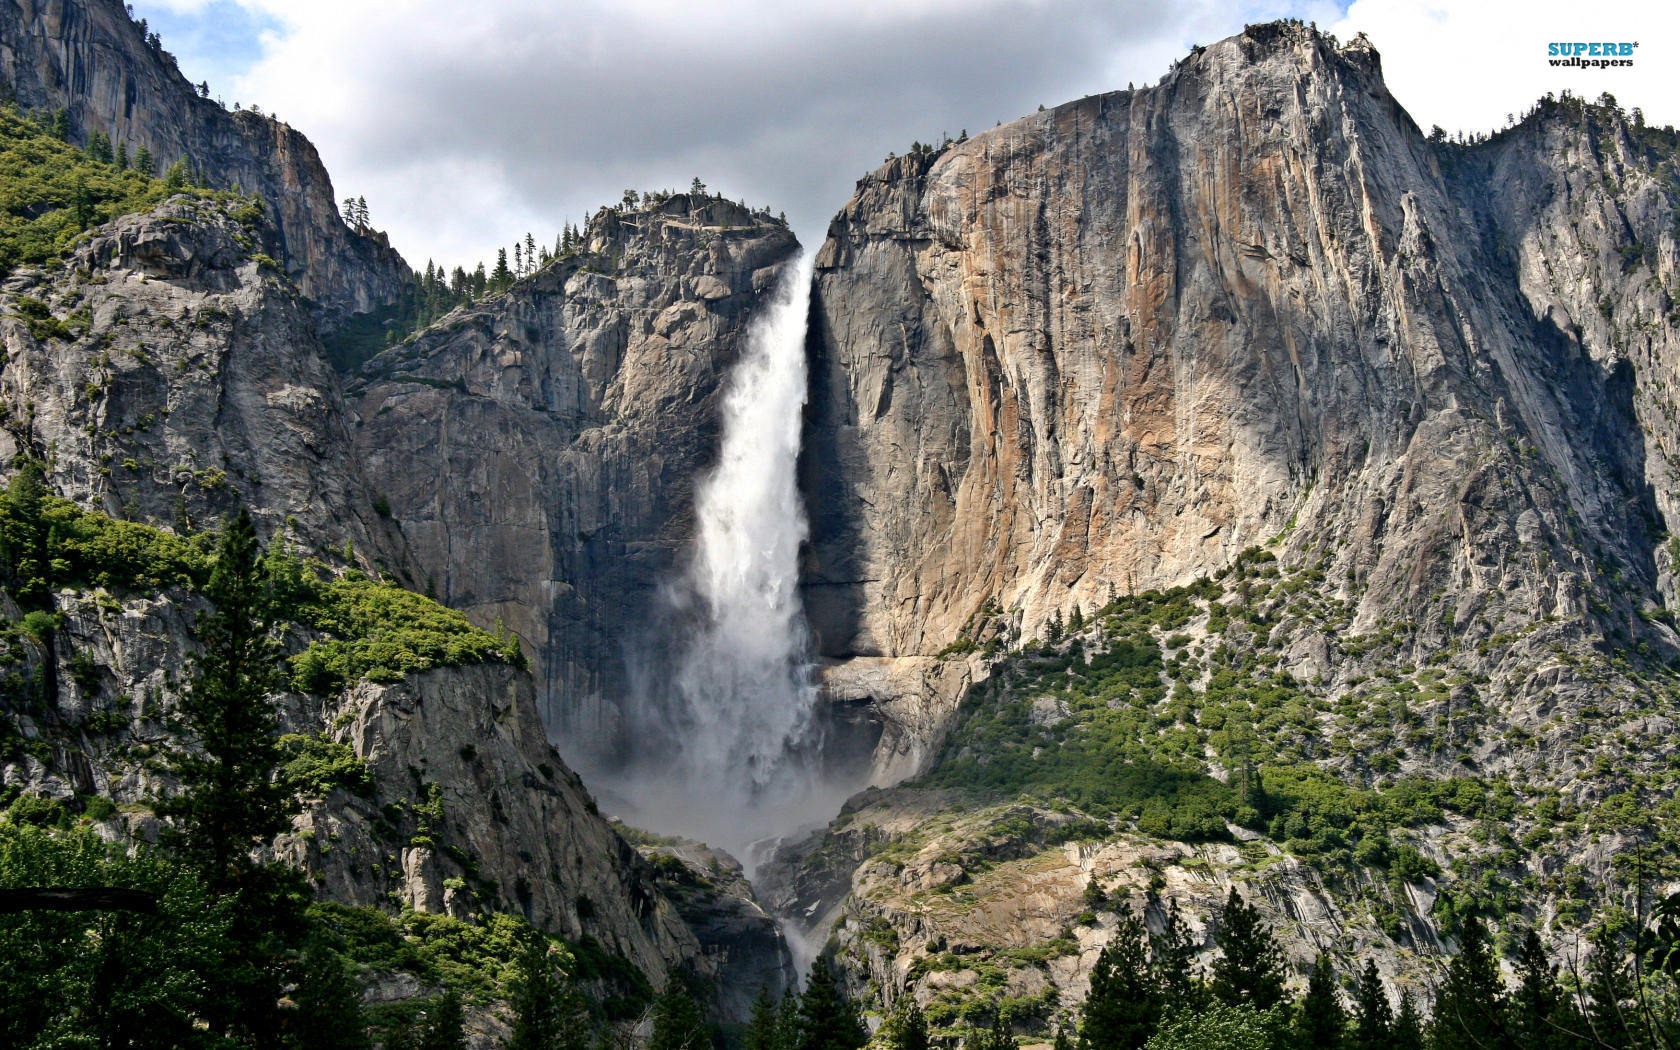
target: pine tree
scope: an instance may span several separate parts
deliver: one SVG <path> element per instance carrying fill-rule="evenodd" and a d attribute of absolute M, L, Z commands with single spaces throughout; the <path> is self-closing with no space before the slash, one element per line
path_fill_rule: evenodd
<path fill-rule="evenodd" d="M 340 957 L 317 940 L 310 940 L 296 968 L 296 983 L 290 999 L 295 1003 L 287 1024 L 283 1045 L 290 1050 L 367 1050 L 371 1046 L 361 1008 L 360 992 Z"/>
<path fill-rule="evenodd" d="M 1248 1005 L 1261 1012 L 1269 1010 L 1284 998 L 1283 960 L 1270 929 L 1255 908 L 1245 903 L 1233 887 L 1217 919 L 1217 938 L 1222 955 L 1213 964 L 1211 990 L 1219 1000 L 1231 1006 Z"/>
<path fill-rule="evenodd" d="M 1503 984 L 1481 921 L 1472 911 L 1461 924 L 1459 953 L 1450 961 L 1436 1001 L 1431 1030 L 1431 1044 L 1434 1050 L 1505 1050 L 1515 1045 L 1509 1039 L 1503 1021 Z"/>
<path fill-rule="evenodd" d="M 467 1045 L 464 1027 L 463 1004 L 460 994 L 453 990 L 447 990 L 429 1005 L 426 1012 L 426 1025 L 424 1034 L 418 1045 L 418 1050 L 466 1050 Z"/>
<path fill-rule="evenodd" d="M 743 1045 L 743 1050 L 784 1050 L 780 1035 L 776 1002 L 770 995 L 768 986 L 762 986 L 754 1002 L 748 1028 Z"/>
<path fill-rule="evenodd" d="M 1150 933 L 1150 975 L 1161 1001 L 1176 1008 L 1197 1009 L 1205 997 L 1205 990 L 1195 971 L 1195 957 L 1199 946 L 1181 915 L 1176 900 L 1170 903 L 1160 933 Z"/>
<path fill-rule="evenodd" d="M 117 146 L 115 157 L 115 164 L 119 171 L 128 171 L 131 165 L 127 147 L 125 142 L 119 142 Z"/>
<path fill-rule="evenodd" d="M 1302 1050 L 1341 1050 L 1346 1017 L 1336 990 L 1336 980 L 1327 956 L 1320 952 L 1315 959 L 1306 993 L 1297 1005 L 1296 1016 L 1296 1046 Z"/>
<path fill-rule="evenodd" d="M 170 764 L 183 787 L 176 797 L 158 804 L 159 813 L 174 818 L 173 845 L 202 872 L 211 890 L 220 893 L 245 889 L 257 867 L 249 855 L 253 846 L 267 843 L 288 826 L 291 798 L 274 777 L 281 757 L 278 741 L 278 713 L 270 695 L 279 685 L 280 653 L 271 636 L 269 588 L 261 566 L 261 550 L 249 514 L 242 508 L 225 526 L 205 593 L 213 609 L 200 616 L 196 630 L 201 652 L 193 659 L 191 681 L 181 701 L 181 713 L 202 751 L 177 755 Z"/>
<path fill-rule="evenodd" d="M 176 161 L 165 171 L 164 182 L 165 188 L 172 191 L 180 190 L 186 187 L 188 180 L 187 164 L 184 158 Z"/>
<path fill-rule="evenodd" d="M 1353 1029 L 1349 1040 L 1350 1050 L 1386 1050 L 1393 1037 L 1393 1016 L 1389 1001 L 1374 962 L 1368 959 L 1359 979 L 1353 1019 Z"/>
<path fill-rule="evenodd" d="M 1578 1044 L 1578 1038 L 1586 1029 L 1571 1000 L 1560 988 L 1555 968 L 1551 965 L 1537 931 L 1531 928 L 1527 931 L 1520 949 L 1517 964 L 1518 987 L 1511 993 L 1507 1006 L 1509 1030 L 1516 1045 L 1526 1050 L 1561 1050 Z"/>
<path fill-rule="evenodd" d="M 497 291 L 507 288 L 513 282 L 513 275 L 508 266 L 507 249 L 498 247 L 497 263 L 490 277 L 490 288 Z"/>
<path fill-rule="evenodd" d="M 1006 1017 L 1000 1010 L 989 1029 L 977 1029 L 974 1034 L 965 1039 L 962 1050 L 1017 1050 L 1017 1044 L 1010 1030 Z"/>
<path fill-rule="evenodd" d="M 1388 1045 L 1394 1050 L 1424 1050 L 1424 1024 L 1414 996 L 1408 988 L 1401 993 L 1399 1008 L 1394 1020 L 1392 1040 Z"/>
<path fill-rule="evenodd" d="M 94 220 L 94 199 L 86 184 L 84 177 L 78 172 L 74 178 L 70 201 L 76 224 L 83 228 L 91 226 Z"/>
<path fill-rule="evenodd" d="M 587 1046 L 589 1035 L 585 1010 L 580 996 L 558 974 L 551 962 L 549 942 L 543 935 L 534 933 L 521 956 L 515 981 L 513 1002 L 514 1024 L 507 1050 L 570 1050 Z"/>
<path fill-rule="evenodd" d="M 176 752 L 168 762 L 181 787 L 175 796 L 156 803 L 156 812 L 172 822 L 165 839 L 202 878 L 212 894 L 232 902 L 233 923 L 225 956 L 218 967 L 207 1010 L 211 1032 L 265 1039 L 280 1027 L 277 1002 L 286 971 L 284 958 L 304 934 L 303 908 L 308 892 L 301 873 L 281 863 L 259 863 L 251 857 L 252 848 L 267 843 L 288 826 L 293 797 L 278 781 L 278 715 L 270 695 L 279 683 L 279 651 L 271 636 L 271 597 L 251 517 L 242 509 L 225 525 L 204 594 L 212 607 L 197 620 L 198 653 L 191 661 L 189 683 L 180 702 L 180 714 L 200 750 Z"/>
<path fill-rule="evenodd" d="M 894 1050 L 929 1050 L 929 1035 L 922 1010 L 912 995 L 905 993 L 892 1014 L 883 1026 L 881 1034 L 886 1044 Z"/>
<path fill-rule="evenodd" d="M 365 196 L 358 195 L 356 203 L 357 226 L 359 230 L 365 231 L 371 228 L 368 207 Z"/>
<path fill-rule="evenodd" d="M 1144 1046 L 1160 1020 L 1160 1005 L 1149 969 L 1143 924 L 1127 909 L 1122 909 L 1114 935 L 1103 949 L 1092 971 L 1080 1034 L 1079 1050 L 1130 1050 Z"/>
<path fill-rule="evenodd" d="M 826 961 L 820 958 L 814 965 L 805 990 L 799 1001 L 797 1042 L 794 1050 L 860 1050 L 869 1039 L 854 1006 L 844 995 L 837 978 Z"/>
<path fill-rule="evenodd" d="M 528 231 L 524 241 L 524 255 L 529 272 L 534 273 L 537 267 L 536 247 L 532 233 Z"/>
<path fill-rule="evenodd" d="M 1633 981 L 1612 938 L 1602 932 L 1593 939 L 1593 951 L 1587 962 L 1586 986 L 1587 1000 L 1585 1019 L 1594 1045 L 1601 1050 L 1620 1050 L 1647 1045 L 1633 1011 L 1623 1004 L 1634 995 Z"/>
<path fill-rule="evenodd" d="M 791 988 L 787 988 L 777 1008 L 777 1045 L 780 1050 L 797 1050 L 800 1043 L 800 996 Z"/>
<path fill-rule="evenodd" d="M 1056 610 L 1046 624 L 1046 636 L 1048 641 L 1052 643 L 1060 642 L 1064 634 L 1064 626 L 1060 610 Z"/>
<path fill-rule="evenodd" d="M 653 1010 L 653 1032 L 647 1050 L 710 1050 L 712 1043 L 704 1018 L 690 991 L 681 979 L 673 977 L 655 1002 Z"/>
<path fill-rule="evenodd" d="M 1075 634 L 1083 630 L 1085 623 L 1085 618 L 1080 604 L 1076 602 L 1068 619 L 1067 626 L 1068 633 Z"/>
<path fill-rule="evenodd" d="M 150 177 L 154 174 L 155 164 L 152 154 L 147 146 L 141 145 L 135 154 L 134 165 L 134 170 L 145 176 Z"/>
<path fill-rule="evenodd" d="M 4 581 L 13 598 L 25 611 L 50 608 L 50 570 L 49 531 L 44 517 L 45 501 L 49 494 L 44 482 L 44 469 L 38 460 L 25 459 L 8 484 L 3 513 L 0 517 L 0 562 L 4 568 Z"/>
<path fill-rule="evenodd" d="M 110 139 L 104 132 L 95 131 L 89 137 L 86 153 L 90 159 L 97 163 L 109 164 L 114 160 Z"/>

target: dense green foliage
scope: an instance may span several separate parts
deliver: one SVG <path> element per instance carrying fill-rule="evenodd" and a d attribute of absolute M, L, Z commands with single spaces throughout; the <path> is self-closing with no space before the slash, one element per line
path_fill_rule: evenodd
<path fill-rule="evenodd" d="M 163 897 L 159 915 L 90 912 L 0 917 L 0 942 L 35 963 L 12 970 L 5 999 L 22 1003 L 29 989 L 63 993 L 28 1010 L 0 1009 L 7 1046 L 368 1047 L 372 1031 L 384 1047 L 460 1047 L 463 1002 L 512 997 L 516 962 L 528 944 L 549 944 L 521 920 L 493 914 L 477 925 L 442 916 L 311 905 L 303 873 L 252 853 L 287 827 L 296 796 L 319 797 L 336 788 L 367 794 L 372 786 L 368 767 L 349 747 L 319 736 L 280 735 L 275 698 L 292 674 L 277 643 L 282 623 L 302 624 L 341 648 L 344 682 L 363 675 L 383 678 L 443 662 L 506 658 L 505 644 L 428 601 L 358 575 L 335 581 L 278 548 L 264 555 L 249 517 L 241 512 L 216 536 L 187 539 L 82 510 L 46 495 L 38 466 L 26 465 L 0 497 L 0 573 L 7 588 L 34 606 L 21 628 L 45 640 L 56 628 L 53 593 L 63 585 L 149 592 L 161 588 L 196 591 L 206 602 L 179 707 L 180 727 L 195 746 L 174 745 L 163 756 L 180 787 L 152 805 L 168 822 L 162 855 L 101 844 L 77 824 L 111 818 L 117 808 L 101 797 L 63 803 L 4 789 L 0 837 L 0 885 L 97 885 L 150 888 Z M 586 1024 L 568 1024 L 567 1032 L 594 1033 L 593 1018 L 614 1014 L 579 997 L 566 968 L 630 1004 L 647 1001 L 644 979 L 627 964 L 586 943 L 578 952 L 554 945 L 544 956 Z M 359 986 L 371 973 L 403 969 L 446 992 L 362 1014 Z"/>
<path fill-rule="evenodd" d="M 211 1010 L 216 974 L 226 949 L 232 922 L 231 905 L 214 897 L 192 870 L 147 849 L 132 853 L 104 842 L 88 830 L 53 831 L 14 821 L 0 821 L 0 888 L 52 886 L 104 886 L 151 891 L 159 896 L 158 912 L 28 912 L 0 916 L 0 993 L 0 1045 L 15 1047 L 125 1046 L 139 1048 L 201 1047 L 212 1043 L 196 1022 Z"/>
<path fill-rule="evenodd" d="M 587 1050 L 592 1029 L 586 1001 L 553 962 L 554 947 L 544 938 L 532 936 L 520 957 L 512 1002 L 514 1020 L 508 1050 Z"/>
<path fill-rule="evenodd" d="M 741 1044 L 748 1050 L 859 1050 L 870 1041 L 855 1004 L 847 997 L 838 976 L 825 958 L 819 958 L 814 964 L 803 991 L 797 996 L 790 991 L 777 1006 L 762 989 Z M 928 1039 L 927 1027 L 913 1001 L 905 1001 L 883 1027 L 878 1037 L 897 1050 L 926 1050 Z"/>
<path fill-rule="evenodd" d="M 1197 1012 L 1186 1011 L 1175 1014 L 1144 1045 L 1149 1050 L 1279 1050 L 1276 1033 L 1282 1023 L 1275 1017 L 1256 1011 L 1252 1006 L 1232 1006 L 1222 1003 L 1214 1003 Z"/>
<path fill-rule="evenodd" d="M 300 561 L 276 542 L 263 558 L 265 615 L 278 622 L 295 623 L 324 635 L 290 658 L 287 678 L 295 688 L 324 694 L 359 680 L 389 682 L 435 667 L 491 662 L 525 663 L 515 639 L 476 629 L 463 615 L 428 598 L 353 571 L 334 577 L 320 563 Z M 51 592 L 66 586 L 145 594 L 168 588 L 202 589 L 213 575 L 215 534 L 197 534 L 187 539 L 144 524 L 118 520 L 46 494 L 38 464 L 25 461 L 0 497 L 0 581 L 25 609 L 47 609 Z"/>
<path fill-rule="evenodd" d="M 473 626 L 464 615 L 419 594 L 354 573 L 324 581 L 310 573 L 295 577 L 301 584 L 288 601 L 289 618 L 330 636 L 312 643 L 291 661 L 296 685 L 309 692 L 330 693 L 353 681 L 395 682 L 406 675 L 436 667 L 449 667 L 491 662 L 525 665 L 516 641 L 510 636 L 498 637 Z"/>
<path fill-rule="evenodd" d="M 655 1002 L 653 1012 L 653 1028 L 647 1050 L 710 1050 L 713 1039 L 704 1017 L 691 992 L 681 980 L 672 979 Z"/>
<path fill-rule="evenodd" d="M 1514 982 L 1503 977 L 1497 953 L 1474 909 L 1467 913 L 1455 953 L 1447 960 L 1434 987 L 1434 1017 L 1425 1024 L 1411 991 L 1403 992 L 1396 1012 L 1370 959 L 1352 983 L 1351 1008 L 1328 956 L 1318 955 L 1298 998 L 1285 992 L 1282 954 L 1256 909 L 1232 892 L 1213 924 L 1217 954 L 1206 975 L 1182 966 L 1172 917 L 1161 935 L 1144 938 L 1140 921 L 1126 911 L 1092 973 L 1089 995 L 1082 1007 L 1078 1043 L 1081 1050 L 1229 1047 L 1239 1050 L 1454 1050 L 1655 1050 L 1674 1046 L 1680 1035 L 1680 895 L 1670 898 L 1629 929 L 1624 916 L 1605 915 L 1583 973 L 1566 980 L 1549 961 L 1536 931 L 1527 930 L 1511 960 Z M 893 1050 L 908 1050 L 887 1025 L 885 1044 Z M 985 1030 L 975 1028 L 968 1045 L 990 1045 Z"/>
<path fill-rule="evenodd" d="M 1411 667 L 1348 683 L 1340 699 L 1324 684 L 1291 677 L 1278 650 L 1295 629 L 1338 636 L 1345 651 L 1374 651 L 1393 644 L 1390 627 L 1371 637 L 1349 637 L 1347 604 L 1320 595 L 1320 568 L 1285 570 L 1264 550 L 1252 549 L 1227 570 L 1186 587 L 1113 598 L 1092 616 L 1077 609 L 1052 619 L 1046 631 L 1056 641 L 1001 648 L 1009 634 L 996 607 L 983 608 L 969 624 L 966 650 L 994 653 L 990 677 L 970 688 L 944 749 L 920 785 L 969 793 L 982 802 L 1023 799 L 1111 828 L 1177 841 L 1230 840 L 1234 827 L 1257 831 L 1287 852 L 1306 859 L 1351 894 L 1369 901 L 1375 920 L 1390 938 L 1404 939 L 1403 884 L 1448 875 L 1435 917 L 1451 933 L 1468 899 L 1491 915 L 1521 907 L 1521 896 L 1504 874 L 1467 857 L 1449 874 L 1415 847 L 1414 829 L 1454 817 L 1473 819 L 1481 840 L 1508 838 L 1512 819 L 1531 804 L 1505 779 L 1401 773 L 1401 748 L 1352 751 L 1351 731 L 1430 746 L 1416 709 L 1430 702 L 1458 712 L 1476 708 L 1447 698 L 1475 683 L 1435 667 Z M 1243 847 L 1249 861 L 1264 862 L 1264 847 Z"/>
<path fill-rule="evenodd" d="M 21 265 L 39 264 L 57 256 L 84 231 L 121 215 L 144 210 L 175 193 L 206 193 L 182 183 L 172 185 L 145 172 L 118 166 L 107 142 L 103 152 L 92 142 L 88 151 L 75 148 L 54 135 L 50 127 L 20 114 L 12 104 L 0 105 L 0 277 Z"/>
<path fill-rule="evenodd" d="M 283 757 L 278 776 L 289 794 L 315 799 L 324 798 L 333 788 L 341 788 L 356 794 L 366 795 L 372 791 L 371 773 L 366 763 L 347 745 L 324 737 L 288 734 L 279 738 L 278 745 Z"/>

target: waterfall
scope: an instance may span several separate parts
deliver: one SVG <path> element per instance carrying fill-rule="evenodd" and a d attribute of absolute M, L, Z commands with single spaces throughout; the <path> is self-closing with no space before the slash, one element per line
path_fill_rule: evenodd
<path fill-rule="evenodd" d="M 806 389 L 804 349 L 811 264 L 806 252 L 783 274 L 774 299 L 749 331 L 748 349 L 734 370 L 724 398 L 721 457 L 696 494 L 697 543 L 687 582 L 698 603 L 703 626 L 682 657 L 676 685 L 688 716 L 691 735 L 684 743 L 683 758 L 695 774 L 735 783 L 761 802 L 764 791 L 785 787 L 786 759 L 810 729 L 815 698 L 808 658 L 808 637 L 798 594 L 798 554 L 808 529 L 795 481 Z"/>
<path fill-rule="evenodd" d="M 798 591 L 798 555 L 808 529 L 795 478 L 807 388 L 804 349 L 812 259 L 807 252 L 785 268 L 775 292 L 749 327 L 744 353 L 733 369 L 723 397 L 720 457 L 696 488 L 696 543 L 685 573 L 665 593 L 682 626 L 659 663 L 661 680 L 646 687 L 636 762 L 615 780 L 633 822 L 655 831 L 699 839 L 731 851 L 751 869 L 761 844 L 831 817 L 850 788 L 825 784 L 810 642 Z"/>

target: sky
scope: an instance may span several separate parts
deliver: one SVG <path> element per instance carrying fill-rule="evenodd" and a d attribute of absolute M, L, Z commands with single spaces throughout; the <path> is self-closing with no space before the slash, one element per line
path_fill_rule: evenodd
<path fill-rule="evenodd" d="M 263 107 L 311 137 L 332 174 L 339 196 L 365 196 L 373 225 L 386 230 L 411 264 L 472 265 L 531 231 L 541 243 L 627 189 L 685 188 L 698 176 L 716 192 L 785 213 L 807 245 L 816 243 L 860 176 L 913 143 L 974 132 L 1083 95 L 1155 83 L 1188 47 L 1234 34 L 1246 23 L 1297 16 L 1347 39 L 1364 30 L 1381 53 L 1390 89 L 1420 125 L 1467 131 L 1497 129 L 1548 91 L 1613 92 L 1624 107 L 1641 106 L 1650 122 L 1680 124 L 1680 5 L 1646 0 L 1460 0 L 848 0 L 478 0 L 133 0 L 191 81 L 208 81 L 213 98 Z M 1545 59 L 1548 41 L 1637 41 L 1633 68 L 1590 71 L 1552 68 Z"/>

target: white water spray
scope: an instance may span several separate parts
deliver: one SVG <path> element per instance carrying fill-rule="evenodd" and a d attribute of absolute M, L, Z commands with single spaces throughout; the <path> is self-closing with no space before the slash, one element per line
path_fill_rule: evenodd
<path fill-rule="evenodd" d="M 705 627 L 683 657 L 677 685 L 693 722 L 683 755 L 695 773 L 727 776 L 756 794 L 774 787 L 787 754 L 809 730 L 815 698 L 808 663 L 808 638 L 797 592 L 799 550 L 808 530 L 795 482 L 806 383 L 804 348 L 811 266 L 803 254 L 780 281 L 775 299 L 751 329 L 747 352 L 732 374 L 724 405 L 720 462 L 696 494 L 697 550 L 688 578 L 705 618 Z"/>
<path fill-rule="evenodd" d="M 795 479 L 806 390 L 804 344 L 812 262 L 804 254 L 784 271 L 775 294 L 749 330 L 746 351 L 732 373 L 724 398 L 720 459 L 696 491 L 696 548 L 687 573 L 669 595 L 695 627 L 677 657 L 661 702 L 659 768 L 640 762 L 623 792 L 636 810 L 631 819 L 655 830 L 701 839 L 733 852 L 751 869 L 764 843 L 832 816 L 848 790 L 823 784 L 808 631 L 798 595 L 798 554 L 808 530 Z"/>

